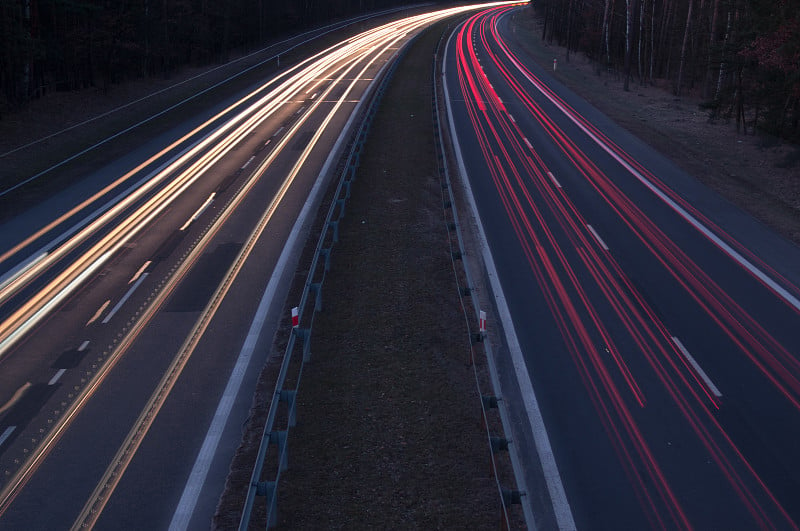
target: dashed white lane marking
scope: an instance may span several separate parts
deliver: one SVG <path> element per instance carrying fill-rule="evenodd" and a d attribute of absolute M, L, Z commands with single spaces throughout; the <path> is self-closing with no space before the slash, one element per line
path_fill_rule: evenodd
<path fill-rule="evenodd" d="M 87 348 L 90 343 L 90 341 L 89 340 L 85 340 L 80 346 L 78 349 L 78 352 L 82 352 Z"/>
<path fill-rule="evenodd" d="M 127 292 L 113 308 L 102 321 L 102 324 L 107 324 L 119 310 L 148 275 L 148 273 L 144 273 L 129 289 Z"/>
<path fill-rule="evenodd" d="M 589 224 L 586 225 L 586 226 L 596 239 L 602 247 L 602 248 L 608 252 L 609 248 L 604 241 L 593 227 Z"/>
<path fill-rule="evenodd" d="M 552 172 L 548 171 L 547 174 L 554 184 L 556 186 L 559 188 L 562 188 L 561 184 L 559 182 L 553 174 Z"/>
<path fill-rule="evenodd" d="M 91 324 L 99 318 L 102 313 L 103 313 L 110 303 L 110 299 L 106 301 L 105 301 L 92 317 L 87 321 L 86 326 L 90 325 Z"/>
<path fill-rule="evenodd" d="M 533 149 L 533 147 L 531 143 L 528 139 L 529 138 L 524 137 L 524 142 L 525 142 L 529 149 Z"/>
<path fill-rule="evenodd" d="M 211 204 L 214 200 L 217 192 L 213 192 L 209 197 L 198 209 L 186 222 L 179 230 L 182 231 L 186 230 L 190 224 L 198 219 L 203 213 Z"/>
<path fill-rule="evenodd" d="M 49 386 L 51 386 L 58 382 L 58 381 L 61 377 L 66 372 L 66 368 L 62 368 L 52 377 L 48 383 Z"/>
<path fill-rule="evenodd" d="M 678 338 L 672 335 L 672 340 L 684 356 L 701 378 L 713 394 L 717 397 L 722 397 L 722 394 L 705 372 L 691 355 Z"/>
<path fill-rule="evenodd" d="M 512 121 L 510 122 L 516 123 L 516 121 L 513 116 L 514 115 L 508 114 L 510 120 Z"/>
<path fill-rule="evenodd" d="M 244 169 L 254 160 L 255 156 L 251 156 L 244 164 L 241 168 L 242 169 Z"/>

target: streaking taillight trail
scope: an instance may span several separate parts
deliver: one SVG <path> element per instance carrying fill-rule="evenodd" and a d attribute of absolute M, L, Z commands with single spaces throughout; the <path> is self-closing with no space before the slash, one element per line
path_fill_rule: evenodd
<path fill-rule="evenodd" d="M 513 54 L 498 31 L 498 20 L 511 9 L 500 7 L 471 16 L 457 32 L 455 57 L 460 88 L 474 136 L 517 241 L 563 339 L 564 349 L 568 352 L 652 528 L 693 528 L 685 494 L 675 491 L 670 472 L 654 453 L 655 440 L 640 425 L 653 389 L 642 383 L 656 381 L 742 506 L 758 528 L 797 528 L 796 524 L 716 416 L 725 399 L 695 363 L 649 301 L 565 191 L 498 94 L 484 69 L 490 66 L 507 91 L 511 91 L 566 160 L 631 233 L 719 329 L 794 408 L 800 412 L 800 364 L 793 354 L 654 222 L 640 206 L 619 187 L 537 103 L 532 94 L 539 90 L 627 170 L 650 182 L 647 187 L 676 204 L 680 215 L 707 228 L 701 233 L 786 303 L 787 311 L 797 312 L 796 288 L 692 206 L 557 95 Z"/>

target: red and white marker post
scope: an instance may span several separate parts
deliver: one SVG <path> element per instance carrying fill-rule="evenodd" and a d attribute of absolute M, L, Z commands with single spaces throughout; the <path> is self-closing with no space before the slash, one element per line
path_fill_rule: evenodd
<path fill-rule="evenodd" d="M 480 310 L 482 311 L 479 311 L 479 331 L 482 336 L 485 335 L 486 331 L 486 315 L 485 311 Z"/>
<path fill-rule="evenodd" d="M 296 329 L 299 325 L 299 308 L 294 306 L 291 310 L 292 322 L 292 327 Z"/>

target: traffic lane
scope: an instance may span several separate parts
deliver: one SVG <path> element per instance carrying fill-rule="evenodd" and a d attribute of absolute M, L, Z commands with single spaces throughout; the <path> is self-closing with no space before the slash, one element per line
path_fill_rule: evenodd
<path fill-rule="evenodd" d="M 297 149 L 299 149 L 298 147 Z M 366 81 L 366 80 L 365 79 L 365 81 Z M 345 107 L 346 109 L 346 106 Z"/>
<path fill-rule="evenodd" d="M 514 19 L 510 16 L 499 19 L 499 27 L 501 34 L 512 51 L 536 77 L 546 80 L 546 84 L 566 103 L 611 138 L 625 152 L 629 153 L 646 168 L 650 168 L 658 177 L 710 219 L 713 224 L 722 227 L 733 239 L 742 243 L 745 248 L 752 251 L 794 286 L 800 285 L 800 272 L 786 256 L 795 257 L 798 252 L 797 246 L 746 214 L 716 193 L 710 193 L 708 187 L 679 168 L 675 164 L 592 106 L 552 77 L 547 69 L 537 64 L 526 51 L 520 35 L 511 28 Z M 562 114 L 509 64 L 509 69 L 523 85 L 530 87 L 529 92 L 536 100 L 559 125 L 573 122 L 563 121 Z M 574 131 L 575 136 L 585 137 L 585 133 Z M 627 177 L 618 182 L 623 183 L 631 179 Z M 500 49 L 495 49 L 496 53 L 501 56 Z"/>
<path fill-rule="evenodd" d="M 114 236 L 114 240 L 109 233 L 108 241 L 102 243 L 98 242 L 93 248 L 93 252 L 84 259 L 81 254 L 76 250 L 72 252 L 72 256 L 79 256 L 83 263 L 81 267 L 85 267 L 89 264 L 88 260 L 97 260 L 96 256 L 101 258 L 97 261 L 91 267 L 96 267 L 101 261 L 106 259 L 117 249 L 121 246 L 120 240 L 120 236 Z M 168 208 L 167 202 L 175 200 L 176 195 L 182 191 L 176 185 L 171 184 L 167 187 L 171 190 L 169 193 L 172 197 L 165 196 L 157 207 L 154 199 L 152 205 L 142 205 L 141 211 L 137 211 L 136 217 L 143 220 L 144 216 L 158 215 L 157 209 L 161 209 Z M 27 319 L 29 323 L 36 319 L 40 319 L 42 311 L 38 309 L 46 302 L 42 298 L 37 296 L 35 304 L 33 298 L 18 310 L 22 316 L 22 308 L 27 308 L 23 317 L 15 317 L 16 320 L 23 319 Z M 135 231 L 140 231 L 143 226 L 142 221 L 137 221 L 137 225 L 132 225 L 130 221 L 124 217 L 131 212 L 130 208 L 127 208 L 128 214 L 122 212 L 122 217 L 117 219 L 127 227 L 128 234 L 121 237 L 130 239 Z M 101 234 L 107 232 L 109 228 L 103 229 L 102 225 L 101 220 L 97 220 L 92 226 L 91 231 L 88 227 L 82 231 L 85 234 L 79 239 L 89 238 L 93 241 L 101 237 L 95 233 L 99 229 L 101 229 Z M 27 281 L 27 277 L 51 263 L 55 256 L 51 254 L 39 264 L 26 273 L 26 278 L 17 279 L 14 283 L 16 285 L 23 285 L 23 279 Z M 82 272 L 78 277 L 78 271 L 74 265 L 60 273 L 64 278 L 61 285 L 65 285 L 69 281 L 74 278 L 79 279 L 87 274 Z M 11 339 L 18 332 L 11 332 L 6 329 L 11 321 L 5 321 L 3 325 L 4 331 L 2 347 L 4 351 L 8 350 Z M 41 292 L 45 294 L 49 297 L 55 297 L 56 290 L 61 289 L 54 281 L 48 285 L 48 292 Z M 59 255 L 75 245 L 71 241 L 69 245 L 64 244 L 64 249 L 59 249 Z M 192 180 L 196 180 L 199 176 L 196 169 L 192 169 L 192 174 L 188 177 Z M 181 175 L 179 184 L 184 187 L 190 184 L 183 184 L 188 178 Z M 67 289 L 73 289 L 73 287 L 78 280 L 71 282 Z M 112 251 L 107 252 L 101 257 L 99 255 L 104 249 Z M 120 234 L 118 229 L 115 228 L 115 234 Z M 225 150 L 231 150 L 229 143 Z M 145 200 L 138 200 L 138 204 Z M 77 235 L 73 240 L 78 240 Z M 173 180 L 178 181 L 177 177 Z M 219 153 L 214 156 L 219 156 Z M 148 213 L 153 211 L 153 214 Z"/>
<path fill-rule="evenodd" d="M 265 136 L 274 141 L 278 130 L 285 127 L 286 121 L 267 124 L 237 151 L 238 155 L 222 160 L 207 177 L 199 181 L 175 204 L 106 265 L 92 280 L 69 299 L 58 312 L 54 313 L 0 362 L 3 369 L 0 373 L 3 404 L 11 398 L 10 394 L 26 381 L 47 380 L 52 377 L 51 368 L 57 368 L 59 357 L 78 348 L 87 339 L 96 344 L 106 345 L 94 335 L 111 325 L 102 322 L 131 287 L 131 280 L 148 262 L 150 276 L 137 290 L 128 306 L 145 302 L 135 296 L 157 289 L 156 284 L 169 270 L 157 268 L 179 244 L 186 246 L 195 239 L 197 233 L 194 226 L 185 231 L 178 231 L 211 194 L 217 192 L 217 200 L 207 211 L 206 220 L 225 203 L 235 190 L 220 190 L 220 186 L 234 185 L 242 181 L 243 168 L 251 153 L 267 154 L 258 150 L 264 145 L 260 137 Z M 167 240 L 173 243 L 165 247 Z"/>
<path fill-rule="evenodd" d="M 661 226 L 675 227 L 677 236 L 670 238 L 681 241 L 681 247 L 690 251 L 685 254 L 698 256 L 704 259 L 696 269 L 710 282 L 728 280 L 724 287 L 717 291 L 718 299 L 724 302 L 723 306 L 741 305 L 743 309 L 738 313 L 746 317 L 754 315 L 764 316 L 759 323 L 750 318 L 740 320 L 750 325 L 771 351 L 783 351 L 783 358 L 776 362 L 785 364 L 789 372 L 797 373 L 797 362 L 790 353 L 797 351 L 796 336 L 790 332 L 796 324 L 796 312 L 776 303 L 773 294 L 762 286 L 759 281 L 735 266 L 733 273 L 729 273 L 731 259 L 716 246 L 707 244 L 702 237 L 679 219 L 669 223 L 670 209 L 657 201 L 646 202 L 648 195 L 642 195 L 642 189 L 634 189 L 634 192 L 623 192 L 633 197 L 636 205 L 647 205 L 640 210 L 647 212 L 648 216 L 658 221 Z M 611 176 L 625 173 L 605 156 L 605 175 Z M 561 180 L 570 178 L 569 166 L 564 173 L 557 173 Z M 791 262 L 798 257 L 798 251 L 795 247 L 787 262 Z M 794 386 L 794 375 L 783 375 L 792 386 Z M 614 237 L 619 233 L 613 230 L 603 233 L 612 232 L 606 239 Z M 602 155 L 594 155 L 594 161 L 603 160 Z M 569 136 L 578 136 L 576 131 L 568 131 Z M 757 330 L 762 326 L 767 329 L 764 333 Z M 637 256 L 637 253 L 626 253 L 626 256 Z M 576 183 L 580 185 L 580 175 L 577 175 Z M 704 194 L 714 196 L 704 189 Z M 670 170 L 677 171 L 674 167 L 670 166 Z M 765 359 L 774 360 L 767 355 Z M 727 311 L 723 308 L 720 313 Z M 640 213 L 638 217 L 645 217 Z"/>
<path fill-rule="evenodd" d="M 769 329 L 779 345 L 750 362 L 744 357 L 719 356 L 721 352 L 742 351 L 741 345 L 732 345 L 733 337 L 726 338 L 714 333 L 717 325 L 706 311 L 699 312 L 696 305 L 689 305 L 678 296 L 682 287 L 662 280 L 660 276 L 651 273 L 659 267 L 650 258 L 646 249 L 636 247 L 634 242 L 620 240 L 619 244 L 613 243 L 620 230 L 600 230 L 614 251 L 622 249 L 620 261 L 657 310 L 665 319 L 709 374 L 720 374 L 720 378 L 711 378 L 722 388 L 735 389 L 746 397 L 738 406 L 747 410 L 741 412 L 755 427 L 754 431 L 765 443 L 759 455 L 763 455 L 765 448 L 772 449 L 784 467 L 797 471 L 797 454 L 791 442 L 796 434 L 792 428 L 783 430 L 775 418 L 791 419 L 796 416 L 796 361 L 791 353 L 800 351 L 793 331 L 797 325 L 797 314 L 789 310 L 758 282 L 735 266 L 731 267 L 729 257 L 711 245 L 696 232 L 684 225 L 682 232 L 682 247 L 691 256 L 701 256 L 707 260 L 699 267 L 712 278 L 728 278 L 732 303 L 718 310 L 725 313 L 729 306 L 744 300 L 744 312 L 757 317 L 759 322 L 751 323 L 755 329 L 762 325 Z M 660 225 L 676 226 L 680 223 L 669 223 L 671 211 L 658 202 L 648 206 L 646 194 L 633 200 L 654 219 L 661 219 Z M 753 370 L 753 363 L 775 364 L 777 368 L 758 372 Z M 591 201 L 585 201 L 581 210 L 596 213 L 596 209 Z M 567 169 L 557 174 L 561 181 L 569 181 L 570 173 Z M 778 392 L 768 381 L 772 378 L 777 379 L 782 392 Z M 604 173 L 611 175 L 621 173 L 611 165 Z M 769 355 L 776 354 L 780 347 L 784 349 L 784 358 Z M 758 428 L 758 419 L 763 419 L 764 425 Z M 708 190 L 702 189 L 706 195 L 711 195 Z M 604 227 L 603 221 L 595 226 Z M 797 248 L 792 255 L 797 258 Z M 580 176 L 573 181 L 580 183 Z M 537 148 L 543 144 L 535 142 Z"/>
<path fill-rule="evenodd" d="M 792 440 L 791 437 L 792 436 L 786 437 L 787 434 L 784 433 L 782 439 L 778 441 L 780 442 L 784 442 L 787 440 Z M 793 413 L 790 411 L 785 414 L 790 415 Z M 791 317 L 791 313 L 789 313 L 788 316 Z M 771 408 L 767 408 L 771 410 L 773 409 Z M 774 417 L 774 415 L 770 415 L 770 416 Z M 788 315 L 786 314 L 781 314 L 784 315 Z M 783 418 L 787 418 L 786 416 Z"/>
<path fill-rule="evenodd" d="M 132 313 L 136 313 L 136 308 L 147 302 L 147 291 L 144 289 L 136 294 L 138 295 L 130 300 L 124 310 L 126 310 L 118 315 L 123 317 L 118 317 L 119 321 L 123 323 L 128 319 L 128 315 Z M 279 182 L 278 180 L 264 180 L 264 184 L 257 191 L 260 197 L 269 197 L 274 194 Z M 191 214 L 196 205 L 191 205 L 183 212 L 178 211 L 170 212 L 175 218 L 171 224 L 182 224 Z M 118 338 L 115 337 L 116 332 L 109 334 L 112 337 L 106 337 L 107 343 L 98 341 L 99 349 L 108 349 L 103 353 L 103 357 L 107 357 L 108 351 L 112 350 Z M 141 261 L 144 261 L 144 257 L 139 259 L 131 261 L 127 270 L 122 273 L 121 280 L 126 280 L 131 271 L 133 271 L 140 266 Z M 185 252 L 184 247 L 188 246 L 195 237 L 191 235 L 183 241 L 184 246 L 175 248 L 174 253 L 177 257 Z M 165 269 L 159 275 L 155 275 L 151 280 L 155 283 L 164 275 L 169 275 L 168 267 L 171 267 L 171 261 L 165 261 Z M 95 362 L 97 354 L 93 354 L 92 360 L 86 362 L 90 364 L 87 368 L 90 374 L 95 372 L 91 366 L 95 366 L 101 362 Z M 52 418 L 41 417 L 40 421 L 45 431 L 49 430 L 50 423 Z M 20 460 L 24 461 L 24 458 L 15 458 L 12 452 L 4 452 L 3 459 Z M 86 379 L 86 375 L 82 372 L 86 369 L 81 368 L 81 381 L 77 384 L 82 388 Z M 45 336 L 37 336 L 37 338 L 47 337 L 52 338 L 59 337 L 55 334 L 51 335 Z M 275 165 L 279 172 L 284 171 L 283 165 Z M 24 455 L 26 449 L 21 447 L 16 448 Z M 83 326 L 83 320 L 78 321 L 79 328 Z M 212 180 L 207 184 L 211 186 L 215 184 Z M 141 246 L 137 248 L 143 250 L 145 246 Z M 158 245 L 157 238 L 153 245 Z M 75 394 L 68 391 L 64 394 Z M 55 410 L 63 409 L 56 406 Z M 116 320 L 111 323 L 112 328 Z M 68 397 L 64 397 L 63 400 L 67 400 Z M 143 288 L 147 288 L 150 286 L 143 286 Z M 31 427 L 36 431 L 35 426 Z M 94 307 L 89 311 L 94 311 Z M 109 348 L 104 346 L 109 344 Z M 12 466 L 12 470 L 17 467 Z M 23 356 L 22 359 L 28 359 Z M 152 253 L 153 247 L 150 248 Z M 81 301 L 85 303 L 87 301 Z M 158 233 L 157 229 L 155 232 Z"/>
<path fill-rule="evenodd" d="M 177 384 L 173 390 L 98 522 L 100 528 L 112 528 L 117 521 L 130 522 L 134 528 L 156 528 L 168 526 L 209 428 L 210 422 L 240 351 L 258 301 L 255 295 L 263 292 L 275 262 L 282 251 L 282 245 L 275 241 L 274 234 L 288 234 L 318 173 L 318 169 L 327 156 L 327 150 L 319 149 L 308 163 L 310 168 L 298 176 L 300 180 L 278 208 L 268 231 L 263 234 L 257 247 L 218 311 Z M 271 352 L 271 340 L 274 335 L 289 285 L 288 280 L 276 296 L 267 319 L 268 327 L 261 332 L 261 344 L 250 364 L 252 370 L 239 393 L 216 452 L 192 519 L 193 526 L 208 526 L 214 514 L 219 497 L 224 487 L 232 459 L 241 441 L 241 429 L 247 420 L 258 374 Z M 321 146 L 330 146 L 334 140 L 333 135 L 344 123 L 336 123 L 323 138 Z M 129 504 L 131 499 L 143 500 L 142 507 Z M 225 231 L 235 234 L 239 231 L 233 228 Z"/>
<path fill-rule="evenodd" d="M 480 195 L 479 193 L 478 195 Z"/>
<path fill-rule="evenodd" d="M 186 287 L 181 287 L 139 337 L 133 348 L 129 349 L 58 443 L 58 451 L 52 452 L 0 521 L 12 525 L 26 521 L 30 507 L 54 488 L 67 491 L 31 521 L 41 528 L 59 528 L 65 522 L 73 522 L 120 445 L 160 378 L 197 318 L 200 304 L 193 292 L 198 291 L 208 294 L 208 285 L 214 285 L 228 265 L 221 255 L 211 267 L 206 267 L 198 276 L 188 275 Z M 274 194 L 275 180 L 262 179 L 259 186 L 249 197 L 246 205 L 237 210 L 242 216 L 246 213 L 257 214 L 263 210 L 263 198 Z M 197 408 L 203 403 L 194 402 L 193 407 L 186 418 L 197 418 L 203 410 Z M 250 296 L 237 301 L 244 310 L 255 303 Z M 102 423 L 103 427 L 102 445 L 97 443 L 98 426 Z M 259 264 L 260 271 L 269 272 L 270 261 Z M 287 171 L 287 165 L 276 165 L 277 172 Z M 214 246 L 203 256 L 214 255 L 218 246 Z M 231 321 L 227 326 L 239 326 L 239 333 L 243 334 L 237 321 Z M 272 253 L 271 261 L 277 260 L 277 253 Z M 172 440 L 178 437 L 173 426 Z M 73 473 L 76 469 L 83 470 L 78 476 Z M 256 279 L 266 282 L 259 274 Z M 229 260 L 231 253 L 223 253 Z M 279 241 L 277 233 L 271 236 Z M 215 394 L 212 387 L 208 395 Z"/>
<path fill-rule="evenodd" d="M 305 104 L 301 101 L 289 103 L 271 119 L 249 137 L 227 158 L 218 162 L 214 169 L 187 191 L 181 202 L 173 205 L 159 217 L 156 224 L 128 244 L 123 251 L 114 256 L 111 264 L 104 268 L 91 284 L 103 281 L 103 292 L 121 292 L 118 287 L 113 290 L 110 277 L 115 275 L 116 283 L 123 286 L 147 260 L 158 264 L 180 239 L 172 237 L 179 235 L 178 228 L 185 224 L 187 220 L 213 193 L 217 199 L 209 206 L 210 213 L 226 202 L 236 188 L 226 189 L 241 182 L 242 176 L 248 169 L 252 170 L 260 159 L 267 154 L 286 133 L 288 129 L 300 116 L 297 111 Z M 45 353 L 59 352 L 58 348 L 48 342 L 65 336 L 62 320 L 51 318 L 47 326 L 59 325 L 59 332 L 38 335 L 29 340 L 39 341 L 33 355 L 16 356 L 14 360 L 3 359 L 4 372 L 0 373 L 0 378 L 12 378 L 1 387 L 5 390 L 15 388 L 16 381 L 25 382 L 25 376 L 35 379 L 36 374 L 30 374 L 40 362 Z M 104 293 L 98 293 L 87 286 L 71 297 L 62 310 L 78 309 L 93 312 L 107 300 Z M 76 319 L 86 323 L 91 318 L 91 314 L 85 314 Z M 23 365 L 28 374 L 20 374 L 15 364 Z M 165 240 L 170 240 L 171 244 L 164 247 Z"/>
<path fill-rule="evenodd" d="M 203 109 L 181 121 L 180 125 L 158 135 L 123 153 L 112 162 L 95 169 L 90 169 L 87 174 L 79 176 L 71 186 L 11 218 L 0 222 L 0 255 L 4 255 L 13 248 L 56 221 L 57 223 L 15 252 L 14 256 L 0 262 L 3 272 L 22 261 L 29 253 L 50 247 L 49 243 L 59 234 L 80 223 L 95 210 L 108 208 L 105 203 L 118 201 L 120 197 L 126 195 L 129 187 L 138 185 L 174 160 L 181 154 L 246 107 L 249 102 L 242 102 L 232 108 L 245 94 L 238 94 L 215 106 Z M 164 146 L 172 146 L 168 151 Z"/>
<path fill-rule="evenodd" d="M 185 455 L 176 456 L 171 456 L 168 454 L 164 454 L 163 450 L 159 451 L 155 451 L 153 455 L 159 458 L 166 455 L 168 458 L 164 466 L 152 466 L 152 464 L 147 463 L 148 459 L 145 453 L 144 462 L 148 464 L 143 465 L 143 471 L 146 473 L 152 473 L 155 471 L 159 471 L 156 478 L 148 479 L 138 483 L 137 484 L 136 475 L 130 476 L 126 475 L 125 478 L 134 477 L 130 481 L 134 486 L 134 491 L 131 495 L 133 499 L 139 498 L 147 489 L 144 487 L 137 490 L 136 486 L 158 484 L 159 478 L 164 471 L 168 469 L 167 465 L 173 463 L 184 464 L 186 459 L 192 459 L 196 451 L 196 447 Z M 229 462 L 232 451 L 235 447 L 234 445 L 226 459 L 223 458 L 218 468 L 221 473 L 212 493 L 211 496 L 218 496 L 225 479 L 227 471 L 226 461 Z M 232 436 L 229 437 L 229 441 L 234 444 L 238 443 L 239 437 L 239 428 L 241 422 L 232 422 L 233 427 Z M 137 520 L 142 519 L 155 518 L 155 522 L 158 518 L 148 511 L 137 511 L 134 516 Z M 198 406 L 197 401 L 190 400 L 186 403 L 190 407 L 191 411 L 184 411 L 180 416 L 184 417 L 191 416 Z M 113 498 L 123 500 L 120 503 L 120 507 L 123 512 L 128 510 L 130 506 L 125 500 L 129 498 L 124 491 L 121 495 Z M 175 436 L 173 423 L 167 422 L 168 428 L 165 435 L 167 442 Z M 163 518 L 164 510 L 163 504 L 156 504 L 152 505 L 153 513 L 160 513 Z M 246 288 L 240 297 L 233 297 L 233 300 L 239 299 L 240 300 L 244 297 L 252 297 L 253 290 Z M 254 267 L 258 274 L 263 275 L 265 272 L 263 261 L 259 261 L 258 265 Z M 294 187 L 289 195 L 299 198 L 303 197 L 303 193 L 297 191 L 297 187 Z M 241 234 L 242 230 L 234 228 L 230 226 L 226 226 L 226 232 L 237 234 Z M 341 121 L 350 113 L 346 105 L 343 112 L 339 115 Z M 320 149 L 316 158 L 327 156 L 328 149 Z M 233 319 L 233 322 L 226 318 L 225 323 L 234 322 L 247 322 L 243 319 Z M 185 308 L 185 305 L 179 304 L 171 306 L 177 310 Z M 201 371 L 206 374 L 220 374 L 216 370 Z M 342 124 L 333 123 L 331 129 L 334 131 L 339 128 Z M 258 200 L 259 194 L 254 192 L 255 201 L 263 206 L 263 202 Z M 323 136 L 322 141 L 322 145 L 329 145 L 330 141 Z M 156 448 L 163 446 L 169 449 L 169 445 L 159 443 L 155 443 Z M 287 170 L 279 170 L 275 172 L 279 175 L 287 174 Z M 294 219 L 294 216 L 286 215 L 288 216 L 281 216 L 281 219 Z M 109 509 L 113 515 L 115 511 L 113 501 Z M 235 342 L 229 341 L 221 341 L 225 345 L 235 344 Z M 320 165 L 315 161 L 310 159 L 309 164 L 313 167 L 315 164 Z M 315 177 L 318 174 L 312 170 L 309 175 Z M 118 517 L 113 516 L 109 517 L 112 521 L 116 521 Z M 213 352 L 219 355 L 219 349 L 215 348 Z M 180 402 L 180 393 L 174 398 Z M 183 485 L 172 485 L 176 488 L 181 488 Z M 191 390 L 194 384 L 189 383 L 189 389 Z M 271 224 L 270 229 L 275 231 L 275 227 Z M 223 331 L 228 324 L 223 324 Z M 210 520 L 210 513 L 205 516 Z M 274 252 L 272 258 L 278 256 Z M 185 460 L 183 462 L 177 457 L 180 457 Z M 208 395 L 213 397 L 213 391 Z M 169 477 L 183 477 L 179 475 Z M 291 202 L 288 196 L 286 201 Z M 219 384 L 224 385 L 224 382 L 218 382 Z M 205 429 L 203 425 L 199 429 Z M 157 439 L 157 435 L 152 435 Z M 313 178 L 309 183 L 313 182 Z M 235 302 L 232 304 L 239 304 Z M 139 458 L 137 453 L 137 459 Z M 123 518 L 126 518 L 123 514 Z M 169 458 L 174 457 L 174 459 Z"/>
<path fill-rule="evenodd" d="M 499 221 L 503 219 L 502 210 L 493 215 L 488 208 L 483 217 L 484 223 L 506 293 L 514 293 L 509 298 L 509 304 L 523 351 L 529 355 L 528 361 L 532 377 L 552 440 L 554 449 L 570 499 L 590 499 L 591 503 L 574 508 L 577 521 L 608 529 L 620 524 L 620 514 L 626 515 L 625 526 L 641 527 L 645 517 L 635 506 L 636 492 L 627 489 L 631 496 L 624 496 L 627 472 L 617 465 L 617 454 L 607 447 L 605 453 L 598 440 L 610 444 L 607 435 L 614 430 L 603 426 L 599 416 L 592 413 L 590 403 L 603 408 L 603 399 L 591 400 L 583 396 L 583 376 L 577 376 L 574 360 L 565 352 L 562 338 L 556 332 L 559 323 L 554 322 L 534 279 L 525 280 L 525 271 L 520 266 L 527 258 L 519 251 L 512 257 L 513 241 L 505 241 L 514 230 Z M 658 463 L 674 461 L 671 450 L 680 446 L 693 465 L 708 464 L 702 459 L 703 449 L 697 446 L 696 438 L 685 435 L 690 430 L 677 412 L 667 407 L 654 419 L 645 414 L 636 421 L 649 440 L 656 441 L 646 449 L 654 454 Z M 670 476 L 670 485 L 679 496 L 691 491 L 696 482 L 703 480 L 710 489 L 707 494 L 720 497 L 726 486 L 713 467 L 666 467 L 661 471 Z M 648 405 L 668 403 L 670 399 L 660 399 L 658 390 L 661 386 L 653 375 L 647 382 L 647 374 L 630 365 L 645 393 Z M 491 188 L 483 189 L 473 181 L 475 195 L 483 201 L 492 195 Z M 618 340 L 627 332 L 612 324 L 609 328 L 611 335 Z M 697 514 L 722 517 L 702 506 Z M 588 447 L 581 443 L 576 445 L 574 441 L 587 441 Z M 470 154 L 479 149 L 464 149 Z M 694 496 L 691 500 L 701 500 L 702 496 Z M 692 503 L 688 503 L 687 512 L 692 510 Z M 495 245 L 503 248 L 499 253 Z M 499 229 L 492 228 L 497 222 Z"/>

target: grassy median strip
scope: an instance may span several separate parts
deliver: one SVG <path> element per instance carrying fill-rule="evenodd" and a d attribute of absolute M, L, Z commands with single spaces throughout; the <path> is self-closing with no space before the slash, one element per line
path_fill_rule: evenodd
<path fill-rule="evenodd" d="M 442 192 L 437 173 L 431 102 L 431 63 L 440 28 L 422 34 L 403 59 L 378 110 L 340 231 L 340 241 L 332 253 L 332 269 L 323 288 L 325 308 L 315 319 L 311 364 L 306 368 L 298 395 L 297 425 L 290 434 L 290 467 L 282 476 L 278 498 L 280 527 L 315 528 L 369 527 L 374 528 L 496 528 L 500 518 L 500 501 L 491 469 L 486 434 L 481 428 L 480 401 L 469 359 L 469 339 L 454 280 L 446 226 L 442 218 Z"/>

